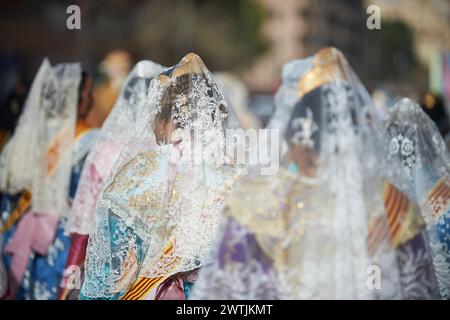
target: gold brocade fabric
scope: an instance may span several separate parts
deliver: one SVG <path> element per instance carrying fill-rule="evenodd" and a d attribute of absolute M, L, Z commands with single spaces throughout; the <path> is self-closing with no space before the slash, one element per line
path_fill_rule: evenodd
<path fill-rule="evenodd" d="M 157 169 L 158 163 L 156 160 L 157 155 L 158 154 L 152 151 L 144 152 L 139 154 L 134 158 L 123 166 L 118 174 L 114 178 L 111 183 L 106 190 L 106 192 L 121 192 L 129 190 L 141 186 L 143 179 L 135 178 L 137 177 L 146 176 L 152 173 Z M 135 174 L 131 175 L 125 174 L 130 171 L 135 172 Z"/>
<path fill-rule="evenodd" d="M 302 97 L 315 89 L 320 87 L 325 84 L 339 79 L 348 80 L 348 76 L 345 70 L 344 63 L 345 63 L 341 52 L 334 48 L 325 48 L 318 52 L 314 57 L 313 66 L 304 76 L 299 79 L 298 88 L 299 96 Z"/>
<path fill-rule="evenodd" d="M 314 221 L 319 225 L 327 213 L 327 205 L 330 201 L 314 183 L 303 181 L 296 175 L 281 169 L 279 174 L 274 177 L 245 178 L 238 183 L 232 196 L 227 201 L 227 212 L 239 223 L 254 233 L 260 247 L 267 256 L 271 257 L 277 266 L 286 266 L 286 259 L 290 257 L 289 253 L 301 239 L 305 233 L 312 234 L 314 230 L 305 228 L 315 225 Z M 407 197 L 388 183 L 384 183 L 383 195 L 387 217 L 377 218 L 369 224 L 368 246 L 373 254 L 378 246 L 387 238 L 391 240 L 391 244 L 395 248 L 405 243 L 413 238 L 423 230 L 424 222 L 419 213 Z M 300 252 L 297 248 L 295 252 Z"/>
<path fill-rule="evenodd" d="M 259 246 L 265 254 L 273 259 L 276 268 L 280 269 L 285 268 L 289 265 L 299 266 L 300 252 L 299 245 L 306 232 L 314 232 L 307 229 L 313 220 L 320 220 L 328 208 L 320 195 L 318 184 L 312 180 L 304 179 L 281 168 L 277 176 L 266 176 L 242 179 L 236 186 L 233 195 L 228 199 L 226 209 L 231 217 L 254 233 Z"/>
<path fill-rule="evenodd" d="M 290 189 L 295 183 L 295 175 L 285 171 L 280 171 L 279 175 L 272 177 L 255 177 L 241 179 L 237 185 L 231 197 L 227 200 L 226 205 L 227 210 L 234 219 L 257 234 L 262 234 L 270 236 L 279 237 L 284 234 L 286 227 L 286 223 L 285 218 L 282 213 L 286 210 L 290 211 L 290 204 L 283 202 Z"/>
<path fill-rule="evenodd" d="M 145 178 L 155 173 L 159 166 L 157 159 L 158 153 L 154 151 L 147 151 L 139 154 L 134 158 L 123 166 L 123 167 L 114 178 L 110 184 L 106 189 L 105 192 L 114 192 L 125 194 L 127 194 L 127 205 L 132 209 L 139 213 L 139 218 L 143 221 L 150 223 L 154 223 L 157 216 L 146 214 L 149 212 L 158 212 L 161 208 L 162 198 L 164 195 L 164 188 L 162 185 L 160 190 L 145 190 L 144 186 Z M 129 190 L 137 190 L 137 192 L 129 192 Z"/>

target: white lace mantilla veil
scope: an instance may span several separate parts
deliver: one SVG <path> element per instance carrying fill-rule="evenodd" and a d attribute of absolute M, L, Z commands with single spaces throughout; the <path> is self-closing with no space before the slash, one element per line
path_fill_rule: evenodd
<path fill-rule="evenodd" d="M 395 106 L 388 110 L 384 119 L 384 143 L 388 157 L 389 178 L 394 184 L 420 205 L 421 213 L 427 225 L 427 233 L 433 258 L 433 264 L 437 277 L 441 298 L 450 300 L 450 166 L 449 156 L 445 143 L 436 126 L 416 102 L 403 98 Z"/>
<path fill-rule="evenodd" d="M 81 298 L 99 299 L 116 299 L 121 297 L 139 277 L 154 278 L 164 278 L 174 274 L 193 270 L 202 266 L 210 249 L 223 208 L 225 197 L 231 187 L 237 173 L 237 167 L 229 158 L 225 130 L 240 127 L 232 107 L 228 105 L 202 60 L 195 54 L 187 54 L 176 66 L 166 70 L 151 81 L 146 104 L 138 119 L 128 143 L 121 153 L 97 202 L 94 231 L 90 234 L 85 265 L 86 278 L 81 291 Z M 159 144 L 152 148 L 155 139 Z M 233 140 L 230 145 L 239 143 Z"/>
<path fill-rule="evenodd" d="M 275 95 L 275 104 L 276 106 L 274 114 L 267 125 L 267 129 L 273 129 L 280 130 L 280 137 L 284 136 L 290 116 L 295 105 L 299 98 L 297 91 L 298 80 L 299 76 L 307 72 L 312 67 L 312 57 L 303 59 L 293 60 L 285 64 L 282 69 L 282 81 Z M 287 142 L 283 140 L 280 146 L 280 155 L 283 156 L 288 150 Z"/>
<path fill-rule="evenodd" d="M 213 75 L 218 84 L 223 90 L 226 99 L 228 99 L 236 112 L 238 118 L 241 125 L 243 129 L 258 129 L 262 127 L 260 122 L 255 115 L 254 116 L 248 108 L 249 99 L 249 95 L 248 90 L 244 83 L 236 76 L 230 73 L 224 72 L 217 72 L 213 74 Z"/>
<path fill-rule="evenodd" d="M 81 79 L 81 65 L 77 63 L 58 64 L 52 67 L 46 58 L 41 65 L 34 80 L 14 134 L 2 153 L 0 163 L 0 188 L 3 192 L 16 193 L 25 189 L 32 192 L 32 198 L 33 212 L 60 216 L 68 214 L 69 206 L 67 199 L 72 163 L 72 144 L 74 140 L 78 100 L 78 91 Z"/>
<path fill-rule="evenodd" d="M 227 217 L 219 231 L 220 235 L 212 253 L 212 263 L 202 268 L 191 294 L 191 299 L 396 299 L 405 297 L 402 273 L 406 270 L 400 262 L 390 234 L 390 217 L 386 211 L 383 191 L 386 187 L 383 174 L 385 170 L 380 133 L 381 123 L 369 95 L 340 51 L 334 48 L 325 48 L 312 57 L 288 63 L 283 69 L 283 82 L 276 96 L 276 114 L 268 127 L 280 129 L 288 146 L 277 175 L 244 177 L 235 186 L 231 196 L 227 199 L 225 212 Z M 419 279 L 414 275 L 413 285 L 429 286 L 428 279 Z M 403 209 L 407 203 L 399 196 Z"/>
<path fill-rule="evenodd" d="M 143 109 L 149 86 L 151 79 L 163 71 L 165 67 L 148 60 L 144 60 L 137 63 L 127 77 L 114 107 L 102 126 L 95 145 L 91 150 L 85 162 L 74 200 L 72 204 L 71 211 L 66 228 L 67 233 L 75 233 L 83 235 L 88 235 L 93 225 L 94 215 L 97 198 L 110 172 L 122 149 L 126 144 L 136 121 L 138 113 Z"/>

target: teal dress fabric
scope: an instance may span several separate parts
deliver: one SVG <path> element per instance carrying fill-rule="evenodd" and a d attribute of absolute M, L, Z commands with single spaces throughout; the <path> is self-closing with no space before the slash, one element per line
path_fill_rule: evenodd
<path fill-rule="evenodd" d="M 110 283 L 115 283 L 122 274 L 121 263 L 131 242 L 135 251 L 138 269 L 142 266 L 148 250 L 149 240 L 145 237 L 151 233 L 152 225 L 145 223 L 134 214 L 133 229 L 127 226 L 125 222 L 125 217 L 130 215 L 130 208 L 129 199 L 153 188 L 158 188 L 167 180 L 168 169 L 169 145 L 158 147 L 156 151 L 150 151 L 141 153 L 136 156 L 115 175 L 131 180 L 140 178 L 140 182 L 131 190 L 113 186 L 114 180 L 106 187 L 101 197 L 117 204 L 123 210 L 113 212 L 112 210 L 101 205 L 101 199 L 99 199 L 96 214 L 100 222 L 95 233 L 99 234 L 111 249 L 111 257 L 102 262 L 102 270 L 95 273 L 86 270 L 85 278 L 80 295 L 80 300 L 117 300 L 127 292 L 128 286 L 118 290 L 111 289 Z M 158 156 L 151 161 L 157 164 L 154 171 L 150 172 L 143 176 L 137 177 L 135 170 L 139 170 L 140 165 L 145 166 L 146 156 L 154 153 Z M 143 215 L 154 216 L 159 214 L 148 207 Z M 87 259 L 94 257 L 89 251 L 93 249 L 90 242 L 87 251 Z M 109 230 L 106 234 L 100 229 Z M 93 297 L 92 291 L 97 293 Z"/>

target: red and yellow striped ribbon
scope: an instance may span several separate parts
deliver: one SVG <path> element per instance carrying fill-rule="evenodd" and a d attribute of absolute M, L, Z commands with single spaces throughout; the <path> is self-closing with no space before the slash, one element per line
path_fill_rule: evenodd
<path fill-rule="evenodd" d="M 152 278 L 140 277 L 133 285 L 125 294 L 125 295 L 120 298 L 120 300 L 140 300 L 146 297 L 147 295 L 167 278 L 167 276 L 162 276 L 160 277 Z M 165 250 L 161 258 L 162 258 L 168 255 L 172 255 L 174 253 L 173 246 L 172 242 Z M 169 265 L 173 264 L 173 260 Z"/>
<path fill-rule="evenodd" d="M 0 228 L 0 233 L 6 232 L 7 231 L 27 212 L 30 207 L 32 199 L 32 194 L 28 191 L 24 191 L 20 197 L 17 203 L 16 207 L 9 216 L 7 220 L 4 225 Z"/>
<path fill-rule="evenodd" d="M 376 219 L 371 225 L 369 229 L 368 244 L 370 252 L 375 252 L 377 247 L 384 239 L 389 238 L 393 246 L 398 245 L 402 235 L 402 230 L 403 222 L 408 214 L 412 212 L 411 204 L 408 198 L 401 192 L 389 183 L 385 184 L 383 195 L 384 197 L 384 204 L 387 216 Z"/>
<path fill-rule="evenodd" d="M 447 211 L 448 204 L 450 199 L 450 188 L 447 184 L 447 179 L 441 179 L 428 194 L 428 201 L 430 205 L 431 209 L 431 213 L 434 218 L 437 218 L 445 212 Z"/>

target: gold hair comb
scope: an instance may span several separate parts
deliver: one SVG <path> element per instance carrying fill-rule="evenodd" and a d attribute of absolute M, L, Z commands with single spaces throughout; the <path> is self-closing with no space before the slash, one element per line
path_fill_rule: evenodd
<path fill-rule="evenodd" d="M 303 77 L 301 77 L 298 83 L 298 92 L 300 97 L 302 97 L 308 93 L 321 86 L 337 79 L 342 79 L 347 80 L 348 78 L 345 67 L 346 61 L 342 53 L 337 49 L 333 47 L 329 47 L 321 50 L 318 53 L 314 55 L 313 66 Z"/>

